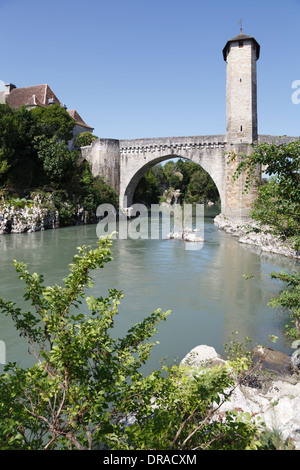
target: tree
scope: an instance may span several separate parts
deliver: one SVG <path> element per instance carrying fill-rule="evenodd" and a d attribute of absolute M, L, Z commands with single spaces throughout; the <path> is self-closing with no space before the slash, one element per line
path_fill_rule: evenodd
<path fill-rule="evenodd" d="M 83 132 L 79 134 L 78 134 L 76 138 L 74 143 L 74 147 L 77 148 L 87 146 L 91 144 L 94 140 L 98 139 L 98 137 L 94 135 L 90 132 Z"/>
<path fill-rule="evenodd" d="M 269 179 L 266 183 L 259 186 L 259 198 L 255 201 L 251 216 L 263 225 L 268 225 L 275 234 L 290 239 L 297 250 L 300 244 L 300 139 L 293 142 L 287 143 L 276 142 L 271 144 L 265 143 L 258 143 L 254 146 L 253 151 L 250 155 L 242 154 L 240 156 L 241 160 L 237 167 L 234 176 L 235 181 L 243 172 L 246 176 L 246 192 L 257 180 L 257 169 L 260 165 L 265 168 L 265 172 Z M 237 156 L 235 153 L 229 155 L 229 162 L 236 160 Z"/>
<path fill-rule="evenodd" d="M 160 190 L 157 179 L 154 172 L 152 168 L 145 173 L 145 174 L 141 179 L 135 191 L 134 198 L 134 202 L 142 202 L 147 205 L 152 205 L 150 204 L 158 203 L 160 194 Z"/>
<path fill-rule="evenodd" d="M 282 291 L 278 297 L 271 299 L 270 304 L 271 307 L 283 310 L 284 312 L 288 312 L 291 320 L 291 324 L 286 326 L 286 330 L 289 336 L 294 339 L 299 340 L 300 338 L 300 274 L 295 272 L 293 274 L 282 271 L 280 272 L 275 272 L 271 273 L 271 278 L 279 280 L 283 282 L 286 287 Z"/>
<path fill-rule="evenodd" d="M 78 158 L 77 152 L 69 150 L 67 143 L 62 140 L 58 140 L 56 136 L 49 138 L 41 137 L 36 137 L 36 146 L 38 158 L 42 161 L 43 167 L 46 177 L 46 179 L 50 184 L 54 184 L 57 188 L 61 188 L 65 182 L 69 182 L 76 173 L 77 158 Z"/>
<path fill-rule="evenodd" d="M 70 141 L 73 137 L 73 130 L 75 123 L 71 116 L 67 113 L 66 109 L 56 104 L 54 104 L 48 107 L 36 107 L 31 111 L 35 119 L 40 131 L 40 135 L 50 139 L 54 137 L 59 140 L 62 140 L 66 142 Z"/>
<path fill-rule="evenodd" d="M 57 105 L 53 105 L 47 108 L 35 108 L 29 111 L 24 105 L 15 111 L 7 105 L 0 104 L 0 183 L 1 193 L 7 201 L 26 196 L 29 200 L 32 192 L 52 193 L 55 207 L 60 212 L 60 225 L 69 225 L 75 222 L 76 213 L 79 205 L 91 214 L 95 214 L 97 206 L 103 202 L 112 203 L 116 206 L 117 194 L 103 178 L 94 179 L 89 166 L 86 162 L 79 163 L 78 150 L 69 150 L 69 142 L 73 134 L 74 121 L 69 115 L 65 109 Z"/>
<path fill-rule="evenodd" d="M 12 109 L 6 104 L 0 104 L 0 180 L 2 184 L 9 181 L 14 184 L 19 184 L 23 182 L 25 172 L 26 176 L 27 184 L 29 183 L 33 173 L 35 172 L 36 154 L 33 143 L 37 129 L 35 120 L 31 113 L 23 106 L 16 110 Z"/>
<path fill-rule="evenodd" d="M 247 419 L 228 416 L 224 421 L 213 418 L 221 403 L 231 396 L 228 387 L 233 385 L 233 369 L 230 363 L 229 369 L 216 367 L 191 374 L 192 369 L 178 365 L 167 369 L 167 375 L 155 370 L 147 375 L 141 372 L 141 368 L 149 358 L 154 343 L 149 341 L 155 332 L 158 324 L 166 319 L 170 312 L 156 311 L 139 323 L 133 326 L 123 338 L 117 339 L 110 333 L 122 294 L 115 290 L 110 290 L 107 297 L 85 297 L 87 287 L 93 284 L 89 271 L 103 267 L 111 258 L 111 239 L 102 237 L 97 248 L 80 247 L 63 286 L 55 285 L 46 287 L 42 276 L 35 273 L 30 274 L 25 263 L 15 262 L 16 269 L 26 286 L 25 298 L 31 305 L 30 311 L 23 311 L 10 301 L 0 300 L 0 309 L 12 318 L 21 336 L 28 342 L 31 354 L 36 358 L 36 364 L 23 370 L 16 364 L 8 364 L 0 378 L 0 449 L 20 450 L 61 449 L 100 449 L 104 447 L 111 449 L 234 449 L 257 448 L 257 428 Z M 89 312 L 84 310 L 83 297 Z M 127 423 L 131 417 L 132 424 Z"/>
<path fill-rule="evenodd" d="M 164 172 L 168 185 L 169 188 L 178 189 L 180 189 L 182 184 L 183 176 L 183 175 L 178 166 L 177 162 L 170 160 L 172 161 L 167 161 L 164 166 Z"/>
<path fill-rule="evenodd" d="M 192 174 L 189 184 L 187 186 L 184 198 L 185 203 L 194 203 L 213 201 L 218 201 L 219 197 L 218 191 L 213 181 L 206 171 L 200 168 Z"/>

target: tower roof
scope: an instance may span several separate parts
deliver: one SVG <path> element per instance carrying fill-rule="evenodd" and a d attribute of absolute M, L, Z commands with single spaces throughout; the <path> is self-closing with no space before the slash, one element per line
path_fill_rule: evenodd
<path fill-rule="evenodd" d="M 259 59 L 260 51 L 260 46 L 254 37 L 246 35 L 241 31 L 238 35 L 231 39 L 227 41 L 227 42 L 224 48 L 223 49 L 223 55 L 225 62 L 226 60 L 226 55 L 227 49 L 230 43 L 238 41 L 247 40 L 251 40 L 255 43 L 256 47 L 256 60 Z"/>

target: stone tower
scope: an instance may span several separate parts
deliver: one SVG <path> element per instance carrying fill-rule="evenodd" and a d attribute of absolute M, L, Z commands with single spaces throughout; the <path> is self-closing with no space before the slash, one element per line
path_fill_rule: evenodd
<path fill-rule="evenodd" d="M 239 35 L 229 40 L 226 44 L 223 50 L 223 56 L 226 63 L 226 131 L 228 144 L 250 144 L 257 140 L 257 80 L 256 61 L 258 60 L 260 52 L 260 46 L 253 37 L 243 34 L 241 30 Z"/>
<path fill-rule="evenodd" d="M 253 203 L 257 196 L 257 188 L 253 185 L 249 191 L 245 193 L 245 175 L 243 174 L 233 183 L 233 175 L 241 159 L 240 155 L 244 153 L 249 154 L 252 152 L 252 144 L 258 139 L 257 110 L 257 78 L 256 61 L 258 60 L 260 52 L 260 46 L 253 37 L 243 34 L 241 29 L 240 34 L 228 41 L 223 50 L 223 56 L 226 63 L 226 142 L 226 149 L 227 153 L 235 153 L 237 157 L 235 161 L 226 166 L 226 195 L 223 204 L 222 213 L 230 218 L 237 219 L 243 219 L 247 218 Z M 257 177 L 261 176 L 259 167 L 257 170 Z"/>

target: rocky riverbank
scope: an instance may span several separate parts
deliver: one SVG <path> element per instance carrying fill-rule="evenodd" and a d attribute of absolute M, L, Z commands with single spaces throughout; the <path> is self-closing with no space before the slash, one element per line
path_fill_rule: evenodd
<path fill-rule="evenodd" d="M 287 441 L 296 450 L 300 450 L 300 379 L 298 366 L 294 364 L 292 357 L 271 349 L 259 347 L 254 352 L 254 370 L 240 383 L 236 383 L 229 400 L 224 402 L 217 412 L 216 419 L 221 419 L 226 411 L 236 411 L 250 414 L 252 420 L 269 430 L 278 433 L 283 443 Z M 222 366 L 226 365 L 226 361 L 211 347 L 202 344 L 190 351 L 181 363 L 203 371 L 203 367 Z"/>
<path fill-rule="evenodd" d="M 262 229 L 259 226 L 256 222 L 250 219 L 244 222 L 238 221 L 233 221 L 221 214 L 216 216 L 214 220 L 215 225 L 217 225 L 219 229 L 223 230 L 233 236 L 238 237 L 240 243 L 249 244 L 260 247 L 262 251 L 278 254 L 300 260 L 300 252 L 295 250 L 288 242 L 284 241 L 279 237 L 275 236 L 268 232 L 268 228 Z"/>
<path fill-rule="evenodd" d="M 0 234 L 33 232 L 59 228 L 61 225 L 75 225 L 91 223 L 95 221 L 95 215 L 91 214 L 78 204 L 71 204 L 67 202 L 61 203 L 59 207 L 55 204 L 54 197 L 50 194 L 43 194 L 37 193 L 32 195 L 30 200 L 16 199 L 12 201 L 0 201 Z M 66 213 L 68 214 L 69 224 L 66 221 Z"/>

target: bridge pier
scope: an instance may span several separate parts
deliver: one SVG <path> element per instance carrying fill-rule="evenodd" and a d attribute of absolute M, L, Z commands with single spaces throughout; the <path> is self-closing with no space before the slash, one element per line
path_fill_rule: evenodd
<path fill-rule="evenodd" d="M 256 184 L 255 184 L 245 192 L 245 184 L 246 174 L 241 174 L 237 180 L 233 181 L 233 176 L 241 159 L 240 155 L 245 154 L 250 155 L 252 152 L 252 146 L 245 144 L 236 144 L 234 145 L 227 145 L 227 155 L 232 152 L 236 155 L 235 161 L 226 164 L 226 181 L 225 202 L 221 212 L 224 216 L 234 220 L 244 220 L 249 218 L 249 214 L 254 202 L 257 197 L 258 193 Z M 260 180 L 261 176 L 261 168 L 257 167 L 257 179 Z"/>
<path fill-rule="evenodd" d="M 108 183 L 112 187 L 119 193 L 120 187 L 120 151 L 119 140 L 113 139 L 105 139 L 101 138 L 93 141 L 91 145 L 80 148 L 80 160 L 86 160 L 90 166 L 92 174 L 95 178 L 99 176 L 103 177 Z"/>

